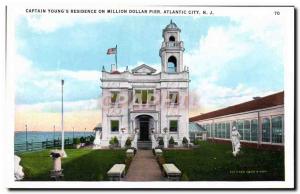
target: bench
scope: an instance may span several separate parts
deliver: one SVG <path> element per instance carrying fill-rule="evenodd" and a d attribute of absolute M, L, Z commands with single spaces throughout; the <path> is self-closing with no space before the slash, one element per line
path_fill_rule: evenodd
<path fill-rule="evenodd" d="M 181 172 L 174 164 L 170 163 L 165 163 L 167 164 L 163 164 L 163 168 L 165 173 L 166 173 L 167 177 L 170 181 L 179 181 L 181 176 Z"/>
<path fill-rule="evenodd" d="M 133 157 L 134 155 L 134 150 L 132 149 L 128 149 L 126 152 L 126 156 L 129 157 Z"/>
<path fill-rule="evenodd" d="M 160 149 L 155 149 L 155 155 L 157 156 L 161 156 L 162 154 L 162 150 Z"/>
<path fill-rule="evenodd" d="M 124 178 L 125 170 L 125 164 L 115 164 L 107 173 L 108 176 L 110 181 L 120 181 L 123 176 Z"/>

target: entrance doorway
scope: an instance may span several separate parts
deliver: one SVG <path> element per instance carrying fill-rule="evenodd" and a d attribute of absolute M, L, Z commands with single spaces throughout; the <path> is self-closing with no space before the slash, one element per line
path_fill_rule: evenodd
<path fill-rule="evenodd" d="M 137 117 L 137 121 L 139 124 L 140 133 L 139 138 L 140 141 L 148 141 L 150 140 L 149 135 L 150 137 L 150 122 L 152 121 L 150 121 L 152 117 L 147 115 L 141 115 Z"/>

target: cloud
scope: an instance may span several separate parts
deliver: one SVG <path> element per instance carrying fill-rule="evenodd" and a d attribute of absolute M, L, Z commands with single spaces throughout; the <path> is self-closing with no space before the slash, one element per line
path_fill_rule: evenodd
<path fill-rule="evenodd" d="M 30 27 L 37 32 L 41 32 L 48 33 L 53 32 L 61 28 L 71 27 L 77 24 L 88 23 L 102 22 L 106 22 L 110 21 L 113 17 L 114 16 L 107 16 L 94 14 L 87 17 L 85 14 L 47 14 L 43 15 L 34 15 L 26 16 L 26 19 Z"/>
<path fill-rule="evenodd" d="M 88 100 L 68 101 L 64 101 L 64 111 L 67 112 L 80 111 L 99 110 L 101 109 L 101 99 L 90 99 Z M 22 104 L 17 106 L 16 109 L 18 111 L 37 112 L 60 112 L 61 110 L 61 101 L 52 101 L 54 102 L 49 102 L 30 104 Z"/>
<path fill-rule="evenodd" d="M 99 90 L 99 84 L 101 76 L 101 72 L 94 70 L 78 70 L 76 71 L 63 69 L 61 70 L 42 70 L 33 66 L 33 62 L 27 59 L 20 55 L 16 55 L 15 59 L 16 73 L 16 104 L 32 104 L 51 101 L 59 101 L 61 94 L 61 87 L 60 80 L 63 78 L 65 81 L 65 99 L 71 101 L 87 99 L 93 99 L 98 97 L 93 95 Z"/>
<path fill-rule="evenodd" d="M 274 71 L 277 69 L 282 69 L 283 67 L 281 50 L 283 46 L 283 27 L 282 22 L 267 18 L 259 19 L 251 17 L 236 17 L 232 18 L 233 24 L 226 26 L 218 26 L 210 27 L 206 35 L 200 37 L 198 47 L 184 54 L 184 64 L 189 66 L 191 79 L 190 114 L 195 115 L 247 101 L 251 100 L 255 96 L 264 96 L 280 91 L 272 87 L 271 81 L 267 83 L 266 76 L 270 81 L 279 78 L 283 80 L 283 74 Z M 269 63 L 268 59 L 275 59 L 277 63 L 273 64 Z M 262 69 L 259 72 L 258 68 Z M 262 50 L 266 53 L 261 52 Z"/>

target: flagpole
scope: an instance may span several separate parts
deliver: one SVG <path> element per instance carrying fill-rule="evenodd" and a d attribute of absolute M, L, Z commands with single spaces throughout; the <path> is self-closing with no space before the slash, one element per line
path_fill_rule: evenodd
<path fill-rule="evenodd" d="M 117 52 L 118 54 L 117 48 L 117 44 L 116 47 L 116 52 L 115 56 L 116 68 L 116 70 L 118 66 L 117 65 Z"/>

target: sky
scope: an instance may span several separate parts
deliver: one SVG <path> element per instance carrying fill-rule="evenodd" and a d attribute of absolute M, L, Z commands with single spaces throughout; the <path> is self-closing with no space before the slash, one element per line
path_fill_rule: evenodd
<path fill-rule="evenodd" d="M 194 100 L 194 104 L 190 108 L 190 116 L 196 115 L 250 100 L 255 96 L 263 96 L 284 90 L 284 70 L 283 57 L 284 31 L 282 23 L 277 19 L 267 17 L 258 19 L 254 17 L 213 16 L 215 17 L 169 16 L 72 16 L 61 17 L 54 15 L 20 15 L 15 22 L 15 32 L 16 48 L 15 52 L 16 72 L 16 114 L 15 127 L 17 131 L 24 130 L 27 123 L 29 130 L 40 131 L 52 131 L 53 125 L 60 126 L 61 96 L 61 90 L 60 79 L 64 79 L 65 130 L 70 130 L 74 127 L 77 131 L 92 130 L 101 120 L 101 84 L 100 80 L 102 66 L 109 70 L 110 64 L 114 63 L 114 56 L 106 55 L 107 49 L 118 45 L 118 64 L 120 71 L 127 66 L 131 69 L 144 63 L 160 70 L 160 62 L 159 51 L 162 40 L 162 29 L 173 20 L 181 30 L 181 38 L 184 42 L 185 50 L 183 57 L 183 63 L 190 69 L 190 98 Z"/>

